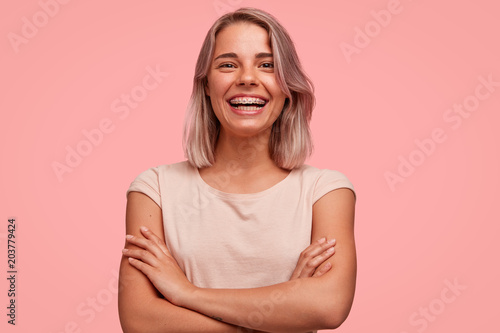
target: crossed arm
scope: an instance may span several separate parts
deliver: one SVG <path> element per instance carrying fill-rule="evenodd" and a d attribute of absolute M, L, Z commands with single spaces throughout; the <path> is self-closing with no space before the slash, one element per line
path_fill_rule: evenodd
<path fill-rule="evenodd" d="M 354 294 L 356 271 L 356 262 L 354 240 L 354 195 L 349 189 L 337 189 L 323 196 L 313 207 L 313 221 L 312 244 L 303 252 L 290 281 L 266 287 L 247 289 L 208 289 L 195 287 L 186 278 L 164 244 L 161 210 L 151 199 L 137 192 L 130 193 L 127 208 L 127 234 L 134 236 L 127 241 L 120 269 L 120 283 L 119 302 L 120 318 L 124 332 L 243 332 L 243 327 L 270 332 L 301 332 L 318 329 L 336 328 L 344 321 L 350 310 Z M 333 246 L 325 241 L 336 237 L 335 255 L 327 250 Z M 146 230 L 140 230 L 140 226 L 147 226 Z"/>

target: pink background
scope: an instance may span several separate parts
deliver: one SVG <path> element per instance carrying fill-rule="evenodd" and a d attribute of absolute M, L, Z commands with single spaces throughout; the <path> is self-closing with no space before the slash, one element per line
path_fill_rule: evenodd
<path fill-rule="evenodd" d="M 0 7 L 1 127 L 0 260 L 3 273 L 7 271 L 6 234 L 8 217 L 17 218 L 18 273 L 17 326 L 7 325 L 7 279 L 0 279 L 0 329 L 4 332 L 120 332 L 115 279 L 124 242 L 125 192 L 133 178 L 149 167 L 182 160 L 181 139 L 183 116 L 190 93 L 195 61 L 206 31 L 221 12 L 246 5 L 265 9 L 277 16 L 294 39 L 305 68 L 316 85 L 317 103 L 312 122 L 316 151 L 307 164 L 343 171 L 355 185 L 358 195 L 356 228 L 359 262 L 357 292 L 350 316 L 338 332 L 386 332 L 390 333 L 439 332 L 498 332 L 499 287 L 498 248 L 500 213 L 495 208 L 500 195 L 499 156 L 500 86 L 480 87 L 480 76 L 500 83 L 499 4 L 490 0 L 458 1 L 352 1 L 280 1 L 258 0 L 178 1 L 73 1 L 46 9 L 52 16 L 43 13 L 41 3 L 55 3 L 49 0 L 2 1 Z M 84 131 L 94 130 L 107 118 L 111 128 L 89 148 L 80 163 L 58 178 L 53 168 L 53 162 L 65 164 L 67 149 L 86 149 Z M 169 73 L 146 97 L 140 94 L 147 67 Z M 128 114 L 114 112 L 113 101 L 133 92 L 143 100 Z M 474 109 L 459 121 L 449 108 L 465 103 Z M 376 23 L 374 14 L 389 7 L 392 11 L 390 22 Z M 402 177 L 391 187 L 386 178 L 387 171 Z M 440 142 L 430 144 L 434 128 L 442 132 Z M 403 169 L 401 158 L 419 165 L 412 170 Z M 340 49 L 348 44 L 358 49 L 348 57 Z M 25 41 L 17 46 L 11 42 L 14 34 Z M 446 283 L 457 283 L 463 288 L 450 290 Z M 27 22 L 39 24 L 30 32 Z M 363 38 L 358 31 L 367 29 L 369 34 Z M 415 140 L 428 144 L 420 149 Z"/>

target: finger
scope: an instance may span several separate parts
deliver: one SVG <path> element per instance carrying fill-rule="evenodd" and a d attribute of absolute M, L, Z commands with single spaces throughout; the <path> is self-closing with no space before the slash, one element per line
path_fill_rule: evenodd
<path fill-rule="evenodd" d="M 333 246 L 336 242 L 334 238 L 326 242 L 322 241 L 313 243 L 301 253 L 301 255 L 297 269 L 298 276 L 302 278 L 312 276 L 317 267 L 322 264 L 322 262 L 332 255 L 333 255 L 332 250 Z"/>
<path fill-rule="evenodd" d="M 301 274 L 301 277 L 311 277 L 319 266 L 321 265 L 329 258 L 334 254 L 335 250 L 332 246 L 320 255 L 313 258 L 309 261 Z"/>
<path fill-rule="evenodd" d="M 311 267 L 317 268 L 324 262 L 332 256 L 335 252 L 335 248 L 334 247 L 330 247 L 332 248 L 329 248 L 325 251 L 319 255 L 314 258 L 310 260 L 309 265 Z"/>
<path fill-rule="evenodd" d="M 316 270 L 312 276 L 315 277 L 319 277 L 323 275 L 331 269 L 332 265 L 330 262 L 327 262 L 326 264 L 320 267 Z"/>
<path fill-rule="evenodd" d="M 141 237 L 139 237 L 131 235 L 126 235 L 126 240 L 130 243 L 135 245 L 155 255 L 156 257 L 160 258 L 165 254 L 158 246 L 154 241 Z"/>
<path fill-rule="evenodd" d="M 150 266 L 156 267 L 157 266 L 159 262 L 157 258 L 152 254 L 149 251 L 140 249 L 135 250 L 127 249 L 123 249 L 122 252 L 124 256 L 135 259 L 139 260 L 144 263 Z"/>
<path fill-rule="evenodd" d="M 294 271 L 292 275 L 291 279 L 299 278 L 307 262 L 309 256 L 314 253 L 314 251 L 311 253 L 311 249 L 316 248 L 320 245 L 326 242 L 326 237 L 324 237 L 317 240 L 304 249 L 301 253 L 298 261 Z"/>
<path fill-rule="evenodd" d="M 142 233 L 146 238 L 151 240 L 155 243 L 156 243 L 159 248 L 163 251 L 163 253 L 170 256 L 171 255 L 164 241 L 160 238 L 154 233 L 151 230 L 144 226 L 143 225 L 140 229 Z"/>
<path fill-rule="evenodd" d="M 313 258 L 309 259 L 303 269 L 300 273 L 300 278 L 307 277 L 311 277 L 319 266 L 334 254 L 335 250 L 334 247 L 330 247 L 319 255 Z"/>
<path fill-rule="evenodd" d="M 145 263 L 140 260 L 130 257 L 129 256 L 128 260 L 131 265 L 139 270 L 144 274 L 149 277 L 152 271 L 152 267 L 149 265 Z"/>
<path fill-rule="evenodd" d="M 303 251 L 308 257 L 315 257 L 319 255 L 336 244 L 336 239 L 331 239 L 327 241 L 326 242 L 326 238 L 323 238 L 313 243 L 309 246 Z"/>

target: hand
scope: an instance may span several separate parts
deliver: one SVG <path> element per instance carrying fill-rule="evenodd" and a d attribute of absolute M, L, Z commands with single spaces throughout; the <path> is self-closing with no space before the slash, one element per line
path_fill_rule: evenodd
<path fill-rule="evenodd" d="M 298 262 L 290 280 L 308 277 L 318 277 L 323 275 L 331 269 L 331 264 L 328 262 L 318 269 L 318 267 L 335 253 L 334 244 L 335 246 L 335 239 L 328 240 L 324 237 L 310 244 L 305 250 L 301 252 Z"/>
<path fill-rule="evenodd" d="M 131 244 L 138 246 L 141 249 L 123 249 L 123 255 L 127 256 L 131 265 L 139 270 L 148 277 L 151 282 L 164 297 L 173 304 L 178 306 L 182 306 L 182 302 L 186 297 L 194 292 L 197 288 L 191 284 L 167 248 L 163 241 L 146 227 L 141 227 L 140 229 L 145 238 L 127 235 L 127 241 Z"/>

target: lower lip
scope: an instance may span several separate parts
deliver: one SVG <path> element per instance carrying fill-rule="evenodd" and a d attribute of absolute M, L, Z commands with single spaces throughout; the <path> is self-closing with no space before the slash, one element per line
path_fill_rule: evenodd
<path fill-rule="evenodd" d="M 246 116 L 252 116 L 257 115 L 263 112 L 263 110 L 267 107 L 268 103 L 265 104 L 261 109 L 252 111 L 240 110 L 233 107 L 228 103 L 229 106 L 232 112 L 239 115 Z"/>

